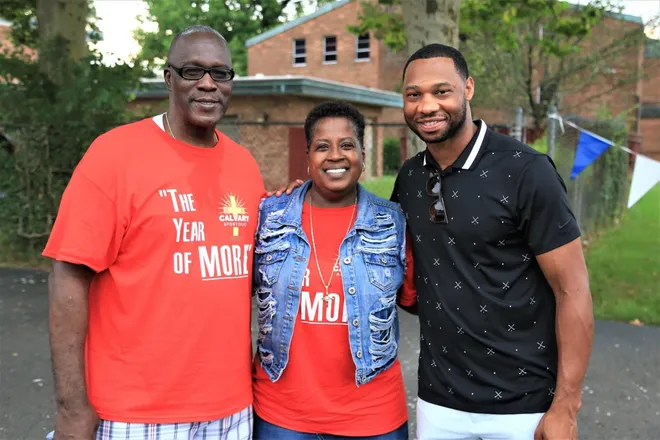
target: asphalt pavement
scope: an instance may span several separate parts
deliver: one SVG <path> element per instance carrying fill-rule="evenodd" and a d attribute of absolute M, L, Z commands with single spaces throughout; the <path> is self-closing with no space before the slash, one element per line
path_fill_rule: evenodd
<path fill-rule="evenodd" d="M 579 418 L 580 440 L 653 440 L 660 438 L 660 328 L 635 326 L 623 323 L 597 322 L 593 352 L 583 392 L 583 405 Z M 47 273 L 31 270 L 0 268 L 0 440 L 43 440 L 54 424 L 53 384 L 49 354 L 47 327 Z M 415 438 L 415 398 L 417 389 L 418 323 L 416 317 L 401 313 L 401 346 L 400 355 L 409 403 L 411 440 Z"/>

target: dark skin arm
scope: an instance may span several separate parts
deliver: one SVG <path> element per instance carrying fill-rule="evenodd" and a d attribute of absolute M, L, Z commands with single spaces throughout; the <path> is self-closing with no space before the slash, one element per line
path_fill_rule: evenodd
<path fill-rule="evenodd" d="M 558 348 L 558 361 L 557 384 L 552 405 L 539 424 L 534 436 L 534 440 L 552 440 L 556 439 L 577 440 L 578 436 L 577 417 L 581 404 L 581 392 L 591 352 L 594 329 L 594 321 L 588 275 L 580 240 L 580 238 L 552 251 L 537 256 L 537 260 L 555 295 L 556 303 L 556 332 Z"/>
<path fill-rule="evenodd" d="M 302 180 L 298 179 L 292 182 L 291 182 L 286 186 L 282 187 L 279 189 L 275 191 L 270 191 L 266 193 L 266 197 L 271 197 L 274 193 L 278 197 L 285 193 L 289 196 L 293 190 L 294 189 L 300 186 L 304 183 Z"/>
<path fill-rule="evenodd" d="M 49 277 L 49 333 L 52 364 L 55 383 L 56 415 L 54 440 L 93 440 L 99 418 L 88 400 L 85 376 L 85 343 L 88 327 L 88 298 L 90 284 L 94 275 L 93 271 L 85 266 L 56 261 L 53 265 L 53 270 Z"/>

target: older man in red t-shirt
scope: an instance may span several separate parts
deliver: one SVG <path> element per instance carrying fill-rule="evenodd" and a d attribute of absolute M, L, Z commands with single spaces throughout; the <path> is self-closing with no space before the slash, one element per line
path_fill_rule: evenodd
<path fill-rule="evenodd" d="M 54 440 L 73 439 L 183 439 L 250 439 L 252 431 L 251 344 L 250 327 L 252 254 L 259 204 L 265 188 L 256 162 L 248 152 L 215 128 L 228 106 L 234 73 L 226 40 L 211 28 L 195 26 L 174 37 L 164 77 L 171 96 L 166 114 L 116 128 L 96 139 L 77 167 L 66 190 L 44 255 L 55 260 L 50 281 L 50 338 L 55 379 L 57 412 Z"/>

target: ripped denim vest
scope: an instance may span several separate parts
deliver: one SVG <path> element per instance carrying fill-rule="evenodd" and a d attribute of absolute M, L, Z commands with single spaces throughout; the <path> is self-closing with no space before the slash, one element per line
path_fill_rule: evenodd
<path fill-rule="evenodd" d="M 398 354 L 399 328 L 396 304 L 396 295 L 403 282 L 406 263 L 405 244 L 405 217 L 399 205 L 371 194 L 358 184 L 358 201 L 356 221 L 345 237 L 340 248 L 340 265 L 348 322 L 350 347 L 355 368 L 355 381 L 357 386 L 367 383 L 394 363 Z M 301 290 L 310 255 L 310 242 L 303 232 L 301 219 L 304 197 L 312 182 L 308 181 L 288 195 L 272 196 L 261 202 L 254 258 L 254 294 L 257 298 L 259 331 L 256 349 L 260 364 L 273 382 L 277 381 L 287 365 L 293 331 L 300 305 Z"/>

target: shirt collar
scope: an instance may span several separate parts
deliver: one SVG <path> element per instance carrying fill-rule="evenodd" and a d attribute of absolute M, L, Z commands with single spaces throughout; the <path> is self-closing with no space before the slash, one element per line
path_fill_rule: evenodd
<path fill-rule="evenodd" d="M 477 131 L 461 154 L 451 166 L 452 169 L 459 169 L 472 170 L 476 165 L 478 156 L 483 150 L 483 146 L 488 127 L 484 120 L 478 120 L 473 121 L 478 127 Z M 423 166 L 431 165 L 432 164 L 437 166 L 436 162 L 427 148 L 424 152 L 423 157 Z"/>

